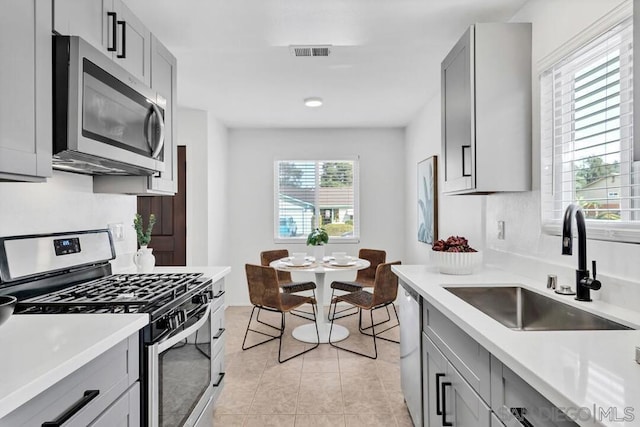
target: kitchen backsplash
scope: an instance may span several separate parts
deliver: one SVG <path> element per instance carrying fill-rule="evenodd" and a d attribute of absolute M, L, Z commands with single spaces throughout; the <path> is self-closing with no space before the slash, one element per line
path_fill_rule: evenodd
<path fill-rule="evenodd" d="M 136 211 L 136 197 L 127 195 L 93 194 L 92 177 L 83 175 L 54 171 L 53 176 L 45 183 L 0 183 L 0 236 L 31 234 L 106 228 L 111 223 L 123 223 L 124 240 L 115 243 L 118 262 L 126 262 L 136 248 L 136 238 L 132 225 L 133 217 Z"/>

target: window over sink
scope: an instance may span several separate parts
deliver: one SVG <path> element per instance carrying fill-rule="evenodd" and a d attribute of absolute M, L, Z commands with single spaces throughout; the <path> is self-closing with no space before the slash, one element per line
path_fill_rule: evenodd
<path fill-rule="evenodd" d="M 569 203 L 579 203 L 586 217 L 589 237 L 597 239 L 640 243 L 640 162 L 633 159 L 633 28 L 630 8 L 619 8 L 577 38 L 584 41 L 577 45 L 576 39 L 546 60 L 540 76 L 541 142 L 541 182 L 543 230 L 550 234 L 560 234 L 564 210 Z"/>
<path fill-rule="evenodd" d="M 304 243 L 309 233 L 316 227 L 323 227 L 327 232 L 332 243 L 340 242 L 347 243 L 359 241 L 359 184 L 358 158 L 343 158 L 331 160 L 275 160 L 274 165 L 274 185 L 275 189 L 274 208 L 274 238 L 276 242 Z"/>

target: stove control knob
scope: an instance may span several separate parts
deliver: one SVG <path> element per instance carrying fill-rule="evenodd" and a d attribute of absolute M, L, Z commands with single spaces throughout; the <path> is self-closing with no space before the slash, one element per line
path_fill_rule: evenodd
<path fill-rule="evenodd" d="M 156 325 L 158 329 L 163 330 L 168 328 L 168 320 L 165 318 L 160 318 L 156 323 Z"/>
<path fill-rule="evenodd" d="M 192 303 L 195 304 L 206 304 L 208 303 L 210 298 L 208 294 L 207 293 L 203 293 L 203 294 L 194 295 L 192 298 Z"/>

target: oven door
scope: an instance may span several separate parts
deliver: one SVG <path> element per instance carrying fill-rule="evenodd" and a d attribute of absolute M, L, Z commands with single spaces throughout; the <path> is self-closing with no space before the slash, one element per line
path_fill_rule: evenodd
<path fill-rule="evenodd" d="M 148 346 L 147 350 L 149 375 L 148 390 L 147 414 L 150 426 L 194 426 L 204 410 L 208 406 L 213 396 L 211 348 L 211 303 L 204 305 L 179 328 L 160 342 Z"/>

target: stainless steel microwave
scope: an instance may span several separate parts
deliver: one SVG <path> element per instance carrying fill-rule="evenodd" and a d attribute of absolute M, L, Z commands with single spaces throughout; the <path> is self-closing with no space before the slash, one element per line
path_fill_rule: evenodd
<path fill-rule="evenodd" d="M 159 102 L 160 96 L 101 52 L 79 37 L 73 36 L 53 36 L 53 100 L 53 165 L 55 169 L 94 175 L 149 175 L 164 171 L 164 111 Z"/>

